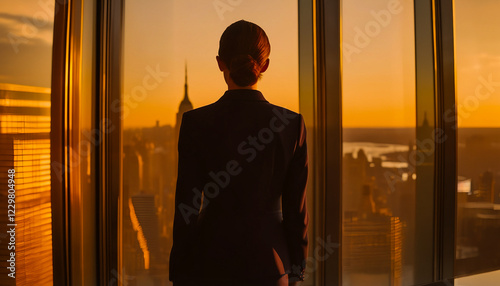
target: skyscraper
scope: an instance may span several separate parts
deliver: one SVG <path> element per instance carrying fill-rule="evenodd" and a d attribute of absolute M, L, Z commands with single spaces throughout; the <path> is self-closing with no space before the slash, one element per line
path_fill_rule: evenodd
<path fill-rule="evenodd" d="M 9 263 L 6 261 L 13 249 L 7 249 L 7 242 L 11 241 L 7 235 L 7 231 L 15 226 L 15 252 L 17 272 L 26 274 L 16 276 L 16 285 L 41 285 L 52 284 L 52 246 L 51 189 L 50 124 L 51 90 L 48 88 L 0 83 L 0 176 L 2 183 L 0 190 L 0 241 L 5 248 L 0 249 L 0 256 L 7 258 L 0 262 L 0 285 L 12 285 L 13 279 L 7 276 Z M 8 207 L 8 194 L 15 194 L 15 203 Z M 53 162 L 52 166 L 56 173 L 60 170 L 60 164 Z M 15 169 L 15 176 L 8 177 L 8 169 Z M 8 184 L 8 179 L 14 181 Z M 61 179 L 56 176 L 54 180 Z M 13 190 L 8 192 L 9 187 Z"/>
<path fill-rule="evenodd" d="M 185 78 L 184 93 L 184 97 L 179 106 L 176 119 L 176 131 L 177 139 L 179 134 L 182 117 L 184 113 L 193 109 L 193 106 L 189 99 L 188 94 L 188 85 L 187 78 L 188 80 L 187 73 L 187 65 L 186 63 L 185 70 Z"/>
<path fill-rule="evenodd" d="M 175 137 L 173 154 L 175 154 L 174 167 L 175 173 L 175 177 L 177 177 L 177 170 L 178 158 L 177 147 L 179 136 L 180 128 L 182 121 L 182 117 L 184 113 L 193 109 L 193 106 L 189 99 L 188 94 L 188 84 L 187 69 L 187 65 L 186 63 L 185 70 L 185 78 L 184 93 L 184 97 L 179 106 L 178 112 L 177 113 L 175 131 Z"/>

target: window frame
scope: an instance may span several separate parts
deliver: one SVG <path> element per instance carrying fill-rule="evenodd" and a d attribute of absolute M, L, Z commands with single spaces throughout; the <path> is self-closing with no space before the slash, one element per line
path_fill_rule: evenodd
<path fill-rule="evenodd" d="M 54 285 L 64 285 L 81 284 L 91 271 L 98 285 L 107 285 L 120 280 L 118 269 L 117 226 L 118 196 L 121 183 L 121 168 L 111 168 L 110 162 L 121 162 L 120 152 L 116 149 L 121 139 L 121 133 L 113 133 L 110 124 L 120 131 L 120 114 L 109 109 L 110 103 L 120 99 L 121 85 L 120 74 L 122 15 L 122 0 L 93 1 L 95 16 L 92 21 L 95 28 L 94 43 L 95 55 L 93 69 L 93 92 L 95 96 L 94 116 L 92 124 L 102 140 L 91 143 L 92 153 L 96 155 L 92 166 L 95 170 L 95 200 L 91 208 L 96 210 L 96 237 L 85 236 L 80 218 L 83 208 L 81 196 L 79 157 L 75 158 L 75 147 L 81 132 L 78 121 L 80 117 L 79 109 L 81 78 L 83 19 L 84 6 L 82 0 L 55 1 L 54 27 L 52 59 L 51 130 L 51 187 L 53 251 L 53 277 Z M 94 240 L 95 250 L 95 261 L 90 261 L 81 251 L 88 240 Z"/>
<path fill-rule="evenodd" d="M 443 130 L 448 137 L 444 142 L 435 142 L 434 202 L 434 239 L 432 246 L 434 253 L 432 260 L 432 282 L 422 285 L 453 285 L 454 272 L 455 232 L 457 171 L 456 166 L 457 147 L 456 128 L 453 14 L 453 0 L 418 0 L 414 0 L 415 12 L 415 21 L 426 21 L 432 18 L 432 31 L 423 31 L 427 37 L 432 37 L 433 68 L 434 80 L 434 108 L 435 128 Z M 325 216 L 323 239 L 327 239 L 327 234 L 334 236 L 333 241 L 342 245 L 342 85 L 342 45 L 341 0 L 316 0 L 317 28 L 316 43 L 317 51 L 317 104 L 315 110 L 318 119 L 316 140 L 321 141 L 318 156 L 325 159 L 324 168 L 318 171 L 320 179 L 325 189 L 316 191 L 325 195 L 323 208 Z M 337 250 L 332 257 L 324 262 L 324 285 L 342 285 L 342 252 Z M 419 6 L 423 1 L 427 1 L 431 9 L 423 9 Z M 416 52 L 426 48 L 416 42 Z M 425 261 L 419 261 L 417 267 L 425 267 Z"/>
<path fill-rule="evenodd" d="M 72 98 L 75 94 L 72 88 L 73 84 L 78 84 L 78 62 L 75 57 L 79 54 L 78 45 L 79 33 L 81 32 L 75 24 L 79 22 L 82 13 L 80 1 L 55 1 L 55 6 L 53 36 L 51 95 L 51 188 L 53 267 L 53 281 L 55 285 L 70 285 L 73 274 L 72 267 L 76 259 L 72 254 L 72 241 L 70 235 L 72 229 L 70 215 L 73 210 L 71 202 L 72 181 L 71 174 L 71 159 L 70 148 L 72 132 L 70 119 L 75 115 L 72 103 Z"/>
<path fill-rule="evenodd" d="M 122 58 L 123 26 L 123 14 L 124 0 L 102 0 L 96 6 L 96 63 L 97 67 L 96 74 L 96 121 L 102 140 L 100 145 L 96 146 L 96 157 L 97 225 L 98 270 L 97 281 L 102 285 L 113 283 L 122 284 L 119 251 L 121 243 L 119 239 L 119 203 L 122 184 L 122 156 L 121 143 L 122 139 L 121 120 L 121 114 L 111 108 L 111 104 L 117 104 L 121 107 Z"/>
<path fill-rule="evenodd" d="M 342 43 L 341 0 L 298 0 L 299 10 L 299 70 L 307 70 L 311 75 L 299 77 L 299 106 L 307 121 L 312 122 L 313 129 L 308 136 L 314 141 L 310 148 L 314 161 L 310 178 L 313 201 L 309 203 L 313 207 L 313 243 L 317 238 L 342 245 Z M 431 244 L 433 252 L 431 271 L 432 282 L 423 285 L 453 285 L 455 261 L 455 238 L 457 171 L 457 118 L 455 88 L 454 21 L 453 0 L 414 0 L 416 33 L 424 33 L 433 47 L 425 47 L 415 40 L 416 56 L 421 51 L 432 54 L 432 65 L 421 66 L 417 60 L 417 108 L 419 107 L 418 72 L 421 68 L 433 73 L 434 87 L 434 127 L 444 131 L 448 138 L 442 142 L 435 142 L 434 221 L 434 239 Z M 94 146 L 96 154 L 96 189 L 97 259 L 96 264 L 97 278 L 99 285 L 106 285 L 113 281 L 120 283 L 119 198 L 121 183 L 121 122 L 119 112 L 111 112 L 111 104 L 121 100 L 121 68 L 123 21 L 123 1 L 103 0 L 96 5 L 96 52 L 95 65 L 96 123 L 109 122 L 118 129 L 118 133 L 108 131 L 105 124 L 96 124 L 103 139 L 101 144 Z M 71 121 L 77 111 L 72 108 L 73 87 L 79 83 L 78 40 L 81 34 L 82 0 L 57 1 L 54 22 L 51 111 L 51 160 L 64 166 L 62 181 L 52 179 L 52 210 L 54 285 L 69 285 L 76 274 L 79 261 L 74 253 L 71 231 L 71 215 L 75 212 L 71 196 L 71 166 L 69 148 L 72 134 Z M 315 269 L 311 279 L 315 285 L 342 285 L 342 253 L 340 248 L 329 255 L 328 259 L 315 261 Z M 416 24 L 431 20 L 430 30 L 419 29 Z M 310 254 L 317 252 L 326 257 L 325 249 L 315 249 L 311 242 Z M 419 261 L 416 267 L 420 268 L 425 262 Z M 55 171 L 52 167 L 52 178 L 56 178 Z M 305 89 L 307 96 L 300 96 Z"/>
<path fill-rule="evenodd" d="M 315 191 L 321 193 L 323 199 L 324 221 L 322 239 L 326 242 L 330 235 L 330 240 L 341 247 L 337 251 L 333 252 L 332 256 L 323 262 L 324 271 L 323 278 L 324 285 L 342 285 L 342 258 L 341 254 L 342 238 L 342 137 L 342 82 L 341 19 L 341 0 L 328 1 L 324 0 L 316 0 L 316 46 L 317 60 L 316 64 L 317 82 L 316 114 L 317 122 L 316 128 L 317 133 L 315 138 L 318 142 L 317 158 L 323 158 L 318 173 L 320 183 Z M 327 253 L 322 248 L 323 256 Z"/>

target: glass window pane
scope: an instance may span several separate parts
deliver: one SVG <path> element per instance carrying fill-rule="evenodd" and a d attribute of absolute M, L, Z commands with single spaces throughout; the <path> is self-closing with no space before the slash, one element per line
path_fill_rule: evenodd
<path fill-rule="evenodd" d="M 433 156 L 425 156 L 425 162 L 419 162 L 418 156 L 422 151 L 418 141 L 419 134 L 429 134 L 433 131 L 431 109 L 428 117 L 424 111 L 417 123 L 415 83 L 414 12 L 413 0 L 351 0 L 342 2 L 342 31 L 343 55 L 342 62 L 343 140 L 343 208 L 342 269 L 343 285 L 415 285 L 416 252 L 414 248 L 423 235 L 416 231 L 416 219 L 422 212 L 432 212 L 432 208 L 418 210 L 416 201 L 418 184 L 417 179 L 425 180 L 421 167 L 428 162 L 432 181 Z M 432 231 L 425 233 L 427 239 L 432 239 Z"/>
<path fill-rule="evenodd" d="M 454 284 L 454 285 L 459 286 L 465 286 L 486 285 L 494 285 L 498 284 L 498 281 L 500 281 L 500 271 L 496 270 L 498 271 L 494 271 L 486 273 L 459 278 L 455 279 Z"/>
<path fill-rule="evenodd" d="M 0 285 L 52 285 L 52 247 L 50 149 L 51 66 L 54 4 L 49 1 L 28 0 L 19 2 L 4 2 L 0 7 L 0 56 L 0 176 L 1 180 L 0 191 Z M 15 216 L 8 216 L 8 204 L 14 204 L 8 201 L 8 195 L 13 193 L 8 187 L 8 169 L 16 170 L 12 186 L 15 191 Z M 15 280 L 8 276 L 10 263 L 6 260 L 15 252 Z M 11 240 L 8 231 L 15 227 L 15 249 L 7 247 Z"/>
<path fill-rule="evenodd" d="M 125 6 L 123 101 L 122 111 L 123 127 L 123 180 L 121 228 L 121 262 L 128 285 L 171 285 L 168 279 L 169 253 L 171 249 L 177 162 L 177 139 L 182 114 L 186 111 L 209 104 L 219 99 L 227 89 L 215 59 L 221 34 L 231 23 L 243 19 L 256 23 L 266 31 L 271 43 L 270 66 L 259 83 L 259 88 L 270 103 L 298 111 L 298 1 L 183 1 L 154 1 L 145 6 L 143 1 L 127 0 Z"/>
<path fill-rule="evenodd" d="M 79 111 L 72 114 L 76 117 L 72 120 L 73 130 L 78 133 L 78 139 L 72 142 L 72 149 L 78 152 L 79 160 L 71 166 L 74 184 L 71 189 L 73 198 L 72 202 L 80 207 L 73 207 L 73 213 L 71 225 L 73 226 L 73 234 L 72 245 L 80 251 L 73 254 L 73 259 L 82 261 L 75 268 L 72 278 L 72 285 L 91 285 L 96 284 L 96 271 L 95 262 L 98 258 L 96 238 L 96 218 L 97 214 L 96 201 L 96 175 L 95 161 L 96 155 L 94 151 L 96 146 L 100 145 L 100 139 L 98 135 L 95 120 L 96 104 L 94 72 L 95 62 L 95 33 L 96 1 L 84 1 L 83 5 L 81 53 L 80 83 L 80 94 L 73 104 L 79 107 Z"/>
<path fill-rule="evenodd" d="M 457 204 L 456 247 L 456 275 L 486 271 L 500 268 L 500 246 L 497 241 L 500 236 L 500 123 L 498 117 L 500 110 L 500 69 L 500 37 L 500 20 L 497 15 L 500 5 L 500 1 L 477 1 L 455 0 L 455 45 L 458 124 L 458 171 Z"/>

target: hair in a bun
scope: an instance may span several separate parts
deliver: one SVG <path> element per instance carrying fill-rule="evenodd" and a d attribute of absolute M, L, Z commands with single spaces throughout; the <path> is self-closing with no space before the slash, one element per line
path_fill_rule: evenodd
<path fill-rule="evenodd" d="M 233 57 L 229 66 L 230 75 L 234 82 L 239 86 L 248 86 L 254 84 L 258 80 L 260 73 L 260 65 L 249 55 L 240 55 Z"/>
<path fill-rule="evenodd" d="M 260 70 L 269 56 L 270 52 L 270 46 L 268 38 L 264 30 L 257 25 L 247 21 L 241 20 L 230 25 L 224 32 L 221 37 L 219 45 L 219 56 L 229 68 L 231 79 L 239 86 L 247 86 L 255 84 L 261 76 Z"/>

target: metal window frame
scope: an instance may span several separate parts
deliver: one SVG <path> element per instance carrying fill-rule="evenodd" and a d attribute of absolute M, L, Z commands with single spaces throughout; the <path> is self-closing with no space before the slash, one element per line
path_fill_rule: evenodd
<path fill-rule="evenodd" d="M 436 201 L 435 216 L 436 227 L 435 232 L 435 259 L 434 266 L 435 270 L 434 277 L 435 281 L 448 281 L 453 280 L 454 274 L 455 252 L 456 199 L 457 181 L 457 113 L 455 105 L 456 100 L 455 91 L 455 67 L 454 44 L 454 21 L 453 0 L 433 0 L 434 12 L 436 74 L 435 78 L 436 96 L 436 128 L 443 130 L 448 138 L 442 142 L 436 142 L 435 203 Z"/>
<path fill-rule="evenodd" d="M 75 270 L 78 266 L 77 262 L 79 257 L 78 249 L 79 237 L 74 238 L 79 226 L 71 224 L 75 219 L 72 215 L 78 209 L 72 192 L 77 181 L 70 175 L 75 166 L 71 146 L 77 139 L 73 130 L 75 115 L 78 115 L 78 105 L 79 87 L 81 23 L 82 17 L 82 0 L 68 0 L 66 1 L 55 1 L 52 60 L 51 99 L 51 190 L 52 224 L 53 281 L 54 285 L 69 285 L 78 274 Z"/>
<path fill-rule="evenodd" d="M 433 246 L 434 252 L 432 268 L 433 282 L 423 285 L 453 285 L 453 279 L 455 240 L 456 165 L 456 130 L 455 85 L 453 27 L 453 0 L 432 0 L 432 15 L 415 15 L 416 19 L 432 16 L 432 39 L 434 56 L 435 116 L 435 127 L 444 131 L 448 137 L 444 142 L 436 142 L 434 197 L 435 202 L 434 221 L 435 225 Z M 333 241 L 342 245 L 342 129 L 342 29 L 341 0 L 316 0 L 317 28 L 317 105 L 318 133 L 317 140 L 320 140 L 318 154 L 324 155 L 324 168 L 319 170 L 325 196 L 323 208 L 325 212 L 324 239 L 329 235 L 334 236 Z M 324 262 L 324 282 L 328 285 L 342 285 L 342 255 L 340 251 Z"/>
<path fill-rule="evenodd" d="M 81 251 L 82 241 L 81 225 L 78 221 L 78 214 L 82 207 L 78 194 L 80 190 L 78 184 L 79 172 L 75 172 L 79 166 L 73 162 L 71 146 L 79 137 L 80 130 L 74 129 L 78 125 L 80 86 L 82 21 L 83 17 L 83 0 L 63 0 L 55 2 L 54 31 L 53 37 L 51 97 L 51 186 L 53 253 L 53 285 L 71 285 L 83 279 Z M 98 1 L 96 7 L 96 48 L 95 93 L 96 111 L 93 125 L 97 128 L 103 141 L 98 144 L 93 144 L 94 154 L 97 154 L 94 167 L 96 171 L 96 207 L 98 214 L 95 222 L 97 226 L 96 239 L 96 253 L 97 261 L 83 261 L 87 266 L 95 265 L 98 285 L 107 285 L 113 282 L 120 281 L 118 268 L 117 225 L 118 197 L 121 184 L 121 168 L 111 168 L 111 162 L 120 162 L 121 158 L 119 149 L 121 137 L 120 124 L 120 114 L 109 109 L 109 105 L 116 100 L 120 100 L 121 93 L 121 57 L 122 1 L 108 1 Z M 113 125 L 116 132 L 112 132 Z"/>
<path fill-rule="evenodd" d="M 307 192 L 308 210 L 310 218 L 309 231 L 309 255 L 306 273 L 307 277 L 303 285 L 324 285 L 323 281 L 324 265 L 323 260 L 328 259 L 324 253 L 318 253 L 316 248 L 321 246 L 317 242 L 324 237 L 324 186 L 323 182 L 324 174 L 324 158 L 322 132 L 316 127 L 322 122 L 319 117 L 316 84 L 316 47 L 315 43 L 316 39 L 316 9 L 314 1 L 303 0 L 299 0 L 298 5 L 299 39 L 298 43 L 299 47 L 299 109 L 304 118 L 308 132 L 309 175 Z"/>
<path fill-rule="evenodd" d="M 121 69 L 122 65 L 123 11 L 123 0 L 104 0 L 99 2 L 97 6 L 96 51 L 97 75 L 96 84 L 96 120 L 102 140 L 96 151 L 97 156 L 96 161 L 97 218 L 97 224 L 98 272 L 97 279 L 100 285 L 108 285 L 112 283 L 121 283 L 121 270 L 119 263 L 119 201 L 122 184 L 122 153 L 121 146 L 122 136 L 120 112 L 111 109 L 111 103 L 121 107 L 121 88 L 122 76 Z"/>
<path fill-rule="evenodd" d="M 324 285 L 342 285 L 342 255 L 341 251 L 342 241 L 342 134 L 342 60 L 341 38 L 342 34 L 341 0 L 316 0 L 316 22 L 317 84 L 317 111 L 317 135 L 318 145 L 317 156 L 323 158 L 318 172 L 320 180 L 319 187 L 324 190 L 317 190 L 323 197 L 324 221 L 322 239 L 339 245 L 339 249 L 323 262 L 323 279 Z"/>
<path fill-rule="evenodd" d="M 436 71 L 435 58 L 433 5 L 432 0 L 420 0 L 414 2 L 415 71 L 416 115 L 417 128 L 416 133 L 417 142 L 435 142 L 435 138 L 425 130 L 419 131 L 418 125 L 426 119 L 431 128 L 435 129 L 436 115 L 435 97 L 436 93 L 435 78 Z M 422 164 L 416 164 L 417 179 L 416 183 L 415 208 L 425 210 L 417 215 L 415 219 L 415 233 L 419 233 L 419 241 L 415 246 L 415 283 L 420 284 L 427 283 L 434 280 L 434 269 L 435 229 L 436 225 L 434 221 L 436 203 L 435 198 L 436 152 L 430 152 L 417 145 L 417 151 L 424 155 L 426 159 Z"/>
<path fill-rule="evenodd" d="M 342 62 L 341 36 L 342 30 L 341 0 L 318 0 L 309 2 L 299 0 L 299 6 L 312 10 L 313 27 L 312 40 L 314 64 L 305 68 L 312 69 L 315 94 L 312 107 L 301 101 L 300 106 L 308 106 L 309 115 L 314 121 L 314 142 L 315 171 L 314 178 L 316 223 L 314 233 L 326 241 L 330 237 L 332 242 L 342 245 Z M 121 122 L 119 113 L 111 112 L 110 104 L 121 100 L 121 70 L 123 15 L 123 1 L 104 0 L 97 5 L 96 52 L 96 122 L 109 124 L 95 125 L 101 128 L 102 144 L 96 147 L 96 188 L 97 192 L 98 256 L 97 266 L 99 285 L 106 285 L 117 278 L 120 283 L 118 214 L 121 183 L 121 168 L 113 168 L 117 162 L 121 162 Z M 435 127 L 444 130 L 448 138 L 443 142 L 436 142 L 435 196 L 433 278 L 434 282 L 424 285 L 453 285 L 454 267 L 456 205 L 457 155 L 454 38 L 453 0 L 414 0 L 431 2 L 434 59 L 435 101 Z M 51 183 L 52 193 L 53 259 L 55 285 L 70 285 L 72 280 L 72 265 L 76 262 L 71 250 L 71 210 L 70 193 L 71 189 L 69 144 L 71 139 L 72 90 L 75 79 L 73 60 L 75 30 L 82 14 L 80 0 L 57 1 L 54 22 L 51 110 L 51 160 L 64 166 L 61 181 L 53 179 Z M 336 251 L 327 260 L 318 262 L 314 285 L 342 285 L 342 251 Z M 302 36 L 299 42 L 302 53 L 311 39 Z M 107 130 L 110 122 L 116 131 Z M 51 168 L 52 178 L 56 178 L 55 169 Z M 304 17 L 304 12 L 299 10 L 300 17 Z M 311 29 L 301 24 L 302 28 Z"/>

